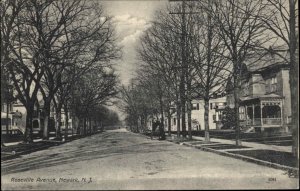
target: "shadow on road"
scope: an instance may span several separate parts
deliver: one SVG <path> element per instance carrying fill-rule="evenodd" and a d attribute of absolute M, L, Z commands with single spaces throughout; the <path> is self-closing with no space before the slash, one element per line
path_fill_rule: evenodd
<path fill-rule="evenodd" d="M 3 175 L 48 167 L 60 165 L 73 163 L 81 161 L 86 161 L 90 160 L 127 154 L 146 153 L 152 153 L 165 151 L 169 151 L 172 144 L 170 144 L 163 142 L 149 141 L 149 140 L 133 134 L 124 132 L 105 132 L 107 133 L 95 135 L 78 140 L 62 145 L 53 147 L 49 149 L 38 152 L 15 159 L 16 160 L 6 161 L 1 164 L 1 171 Z M 137 139 L 141 139 L 138 142 Z"/>

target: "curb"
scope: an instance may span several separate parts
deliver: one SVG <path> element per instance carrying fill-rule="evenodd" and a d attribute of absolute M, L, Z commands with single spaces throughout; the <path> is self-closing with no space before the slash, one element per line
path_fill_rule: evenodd
<path fill-rule="evenodd" d="M 271 162 L 258 159 L 238 154 L 229 153 L 224 151 L 221 151 L 205 147 L 197 146 L 193 145 L 183 142 L 182 145 L 183 145 L 199 149 L 203 151 L 211 152 L 217 154 L 224 156 L 232 157 L 233 158 L 240 159 L 245 161 L 254 163 L 265 166 L 270 167 L 277 169 L 289 171 L 294 171 L 299 173 L 299 169 L 295 168 L 296 167 L 291 167 Z M 171 140 L 170 142 L 172 142 Z"/>
<path fill-rule="evenodd" d="M 233 158 L 240 159 L 245 161 L 254 163 L 260 165 L 270 167 L 277 169 L 288 171 L 292 171 L 297 173 L 297 174 L 299 173 L 299 169 L 292 167 L 287 166 L 262 160 L 238 154 L 230 153 L 223 151 L 221 151 L 205 147 L 198 146 L 192 145 L 188 143 L 184 142 L 181 143 L 176 141 L 177 142 L 170 140 L 166 140 L 169 142 L 195 148 L 203 151 L 210 152 L 224 156 L 230 157 Z"/>
<path fill-rule="evenodd" d="M 44 148 L 48 148 L 50 147 L 60 145 L 56 143 L 56 144 L 51 145 L 47 145 L 39 147 L 32 149 L 19 152 L 16 152 L 14 155 L 12 151 L 10 154 L 12 155 L 3 157 L 2 156 L 1 161 L 2 161 L 16 158 L 22 155 L 27 154 L 41 150 L 46 149 Z M 3 153 L 7 154 L 7 152 L 0 152 Z"/>
<path fill-rule="evenodd" d="M 63 142 L 64 141 L 50 140 L 43 140 L 40 142 L 51 143 L 53 144 L 51 145 L 46 145 L 38 147 L 33 148 L 31 149 L 18 152 L 15 152 L 15 155 L 14 152 L 15 151 L 9 152 L 2 152 L 1 150 L 1 153 L 10 155 L 8 156 L 2 157 L 1 160 L 2 161 L 13 159 L 17 158 L 23 155 L 31 153 L 45 149 L 55 146 L 70 142 L 76 140 L 80 138 L 81 137 L 75 137 L 72 139 L 67 139 L 67 140 Z"/>
<path fill-rule="evenodd" d="M 85 137 L 79 136 L 75 136 L 72 138 L 73 137 L 69 137 L 66 141 L 50 140 L 42 140 L 42 142 L 50 143 L 54 143 L 51 145 L 46 145 L 42 146 L 27 150 L 19 152 L 16 152 L 14 155 L 13 151 L 11 152 L 2 152 L 1 150 L 1 153 L 10 155 L 8 156 L 2 157 L 1 160 L 2 161 L 8 160 L 20 157 L 22 155 L 27 154 L 38 151 L 49 148 L 55 146 L 56 146 L 70 142 L 77 140 Z M 96 134 L 103 133 L 101 132 L 96 132 L 96 133 L 91 135 L 91 136 Z"/>

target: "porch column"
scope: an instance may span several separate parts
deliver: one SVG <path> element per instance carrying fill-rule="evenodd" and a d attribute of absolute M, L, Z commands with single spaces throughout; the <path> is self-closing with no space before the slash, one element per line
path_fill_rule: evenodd
<path fill-rule="evenodd" d="M 254 112 L 255 108 L 254 104 L 252 104 L 252 110 L 253 114 L 252 119 L 252 124 L 255 125 L 255 120 L 254 115 L 255 117 L 255 110 Z"/>
<path fill-rule="evenodd" d="M 246 126 L 248 125 L 248 115 L 247 104 L 245 107 L 245 114 L 244 112 L 245 116 Z"/>
<path fill-rule="evenodd" d="M 262 112 L 263 106 L 262 102 L 260 100 L 260 106 L 261 114 L 260 112 L 261 122 L 261 131 L 264 131 L 263 122 Z"/>
<path fill-rule="evenodd" d="M 281 113 L 281 126 L 283 127 L 284 122 L 283 113 L 283 107 L 282 102 L 281 100 L 279 107 L 280 105 Z"/>

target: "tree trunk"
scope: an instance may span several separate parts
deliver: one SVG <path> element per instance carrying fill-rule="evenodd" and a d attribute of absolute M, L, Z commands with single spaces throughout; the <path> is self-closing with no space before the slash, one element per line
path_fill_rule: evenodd
<path fill-rule="evenodd" d="M 49 140 L 49 134 L 50 118 L 50 102 L 47 98 L 44 104 L 44 115 L 45 113 L 44 119 L 44 123 L 43 136 L 43 140 Z"/>
<path fill-rule="evenodd" d="M 296 163 L 296 167 L 300 166 L 299 165 L 299 145 L 298 140 L 299 133 L 298 135 L 299 129 L 298 131 L 299 125 L 299 120 L 298 116 L 299 112 L 299 102 L 298 98 L 299 86 L 298 82 L 299 76 L 298 77 L 299 71 L 299 64 L 298 62 L 299 56 L 297 60 L 296 54 L 299 54 L 299 47 L 297 52 L 297 46 L 298 46 L 296 34 L 296 14 L 295 1 L 293 0 L 289 0 L 290 16 L 290 40 L 289 38 L 290 46 L 290 66 L 291 64 L 290 73 L 290 84 L 291 94 L 292 112 L 292 130 L 293 140 L 292 151 L 293 155 L 297 157 Z"/>
<path fill-rule="evenodd" d="M 147 130 L 147 126 L 148 116 L 146 113 L 145 117 L 144 121 L 145 120 L 144 122 L 145 126 L 145 130 Z"/>
<path fill-rule="evenodd" d="M 90 117 L 89 119 L 89 133 L 91 136 L 92 132 L 92 121 Z"/>
<path fill-rule="evenodd" d="M 239 98 L 239 90 L 240 92 L 239 83 L 240 83 L 239 78 L 238 76 L 234 75 L 234 100 L 235 116 L 235 123 L 236 139 L 236 145 L 241 145 L 240 134 L 240 127 L 239 110 L 239 105 L 240 107 Z"/>
<path fill-rule="evenodd" d="M 56 109 L 56 137 L 59 141 L 60 140 L 62 139 L 61 130 L 61 113 L 62 105 L 60 104 L 58 104 L 58 107 Z"/>
<path fill-rule="evenodd" d="M 139 121 L 137 117 L 136 124 L 136 130 L 138 134 L 139 132 Z"/>
<path fill-rule="evenodd" d="M 188 95 L 189 99 L 188 97 L 187 103 L 187 107 L 188 123 L 188 136 L 189 140 L 192 140 L 192 122 L 191 115 L 192 109 L 192 105 L 190 97 L 190 95 Z"/>
<path fill-rule="evenodd" d="M 171 136 L 171 114 L 169 109 L 168 112 L 168 136 Z"/>
<path fill-rule="evenodd" d="M 9 117 L 9 103 L 7 100 L 6 107 L 7 105 L 6 112 L 6 134 L 8 137 L 9 131 L 9 119 L 8 121 Z"/>
<path fill-rule="evenodd" d="M 26 108 L 26 113 L 27 111 L 26 118 L 26 123 L 24 137 L 24 142 L 27 143 L 32 143 L 33 141 L 33 133 L 32 126 L 33 116 L 34 108 L 33 104 L 29 104 Z"/>
<path fill-rule="evenodd" d="M 80 136 L 83 135 L 83 119 L 81 118 L 80 117 L 78 125 L 76 129 L 76 133 L 80 135 Z"/>
<path fill-rule="evenodd" d="M 180 123 L 181 111 L 181 107 L 179 106 L 181 106 L 179 101 L 178 101 L 176 106 L 176 110 L 177 124 L 177 136 L 179 139 L 180 135 Z"/>
<path fill-rule="evenodd" d="M 67 106 L 64 107 L 65 115 L 65 133 L 64 137 L 65 135 L 65 140 L 69 139 L 68 138 L 68 134 L 69 122 L 68 124 L 69 118 Z"/>
<path fill-rule="evenodd" d="M 209 129 L 209 99 L 205 98 L 204 101 L 204 107 L 205 109 L 204 116 L 205 132 L 205 142 L 208 143 L 210 142 Z"/>
<path fill-rule="evenodd" d="M 88 125 L 86 124 L 87 122 L 86 117 L 84 117 L 83 126 L 83 134 L 85 137 L 87 128 L 86 126 Z"/>
<path fill-rule="evenodd" d="M 161 123 L 163 130 L 164 128 L 164 108 L 162 99 L 160 96 L 160 107 L 161 119 Z"/>
<path fill-rule="evenodd" d="M 182 135 L 185 139 L 186 137 L 186 101 L 184 97 L 185 97 L 184 92 L 182 94 L 183 96 L 181 98 L 181 114 L 182 130 Z"/>
<path fill-rule="evenodd" d="M 74 130 L 75 124 L 73 112 L 71 118 L 72 120 L 71 133 L 72 138 L 74 135 Z M 78 124 L 77 125 L 78 127 Z M 77 128 L 77 127 L 76 126 L 76 128 Z"/>

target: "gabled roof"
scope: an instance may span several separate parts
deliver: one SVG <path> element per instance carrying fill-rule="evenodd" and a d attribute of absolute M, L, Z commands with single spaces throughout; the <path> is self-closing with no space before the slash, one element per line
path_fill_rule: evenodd
<path fill-rule="evenodd" d="M 246 63 L 245 64 L 247 68 L 248 72 L 252 73 L 256 72 L 260 72 L 276 67 L 288 67 L 290 63 L 286 62 L 289 60 L 289 55 L 288 51 L 284 50 L 275 51 L 269 50 L 270 51 L 259 54 L 259 53 L 252 55 L 248 58 Z"/>

